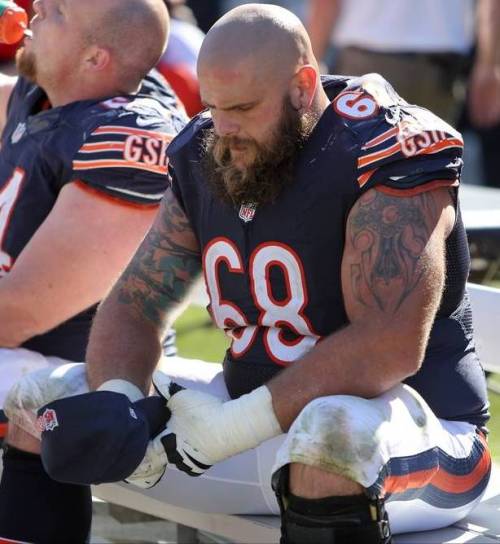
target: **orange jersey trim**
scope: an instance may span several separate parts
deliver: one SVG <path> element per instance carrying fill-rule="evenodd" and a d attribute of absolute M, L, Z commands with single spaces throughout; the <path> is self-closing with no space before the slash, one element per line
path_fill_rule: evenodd
<path fill-rule="evenodd" d="M 358 167 L 360 168 L 382 159 L 393 155 L 399 152 L 401 148 L 401 143 L 397 142 L 390 147 L 381 151 L 370 154 L 358 159 Z"/>
<path fill-rule="evenodd" d="M 388 148 L 377 152 L 366 155 L 358 159 L 358 168 L 364 167 L 373 163 L 391 156 L 399 152 L 402 148 L 401 143 L 397 142 Z M 417 156 L 436 153 L 445 149 L 454 148 L 463 148 L 463 143 L 461 140 L 454 138 L 450 138 L 432 144 L 425 148 L 420 149 L 411 156 Z"/>
<path fill-rule="evenodd" d="M 376 137 L 366 143 L 362 148 L 364 150 L 369 149 L 378 145 L 389 139 L 394 136 L 396 136 L 399 132 L 399 127 L 395 127 L 388 130 Z"/>
<path fill-rule="evenodd" d="M 377 169 L 373 169 L 359 176 L 358 179 L 359 186 L 362 187 L 366 184 Z"/>
<path fill-rule="evenodd" d="M 80 148 L 79 152 L 87 152 L 92 153 L 90 152 L 105 151 L 124 151 L 125 147 L 124 142 L 101 142 L 99 143 L 86 143 Z"/>
<path fill-rule="evenodd" d="M 431 154 L 436 153 L 444 149 L 459 147 L 457 148 L 463 148 L 463 141 L 456 139 L 447 139 L 440 142 L 435 143 L 426 148 L 420 150 L 415 154 L 419 155 L 426 154 Z"/>
<path fill-rule="evenodd" d="M 136 135 L 143 136 L 149 138 L 156 138 L 169 141 L 173 139 L 174 135 L 170 134 L 164 133 L 148 130 L 144 130 L 126 127 L 109 125 L 97 128 L 91 135 L 110 134 L 132 135 Z"/>
<path fill-rule="evenodd" d="M 442 187 L 458 187 L 459 183 L 458 178 L 454 180 L 437 180 L 409 189 L 399 189 L 381 185 L 377 185 L 374 189 L 386 195 L 400 197 L 413 196 Z"/>
<path fill-rule="evenodd" d="M 89 185 L 81 180 L 76 180 L 73 182 L 77 187 L 90 194 L 96 197 L 109 202 L 126 207 L 145 210 L 154 209 L 159 207 L 160 202 L 143 203 L 138 203 L 125 200 L 116 196 L 111 195 L 98 190 Z"/>
<path fill-rule="evenodd" d="M 102 168 L 131 168 L 149 171 L 150 172 L 166 175 L 168 170 L 166 166 L 149 165 L 143 162 L 111 159 L 98 159 L 100 160 L 86 161 L 81 161 L 77 160 L 73 161 L 73 170 L 86 170 Z"/>

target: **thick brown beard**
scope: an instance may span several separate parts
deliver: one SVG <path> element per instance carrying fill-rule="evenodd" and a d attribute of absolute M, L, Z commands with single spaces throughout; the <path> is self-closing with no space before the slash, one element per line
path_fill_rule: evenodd
<path fill-rule="evenodd" d="M 231 160 L 230 144 L 243 141 L 236 137 L 218 137 L 212 128 L 204 138 L 204 153 L 202 161 L 203 173 L 217 196 L 226 202 L 235 206 L 251 203 L 258 205 L 274 202 L 284 187 L 290 184 L 294 178 L 295 158 L 317 123 L 317 116 L 312 114 L 301 114 L 294 110 L 289 101 L 285 99 L 281 121 L 276 129 L 271 143 L 264 146 L 253 140 L 243 140 L 248 149 L 247 153 L 253 152 L 253 162 L 245 168 L 235 166 Z"/>
<path fill-rule="evenodd" d="M 33 83 L 37 83 L 37 75 L 36 62 L 35 58 L 33 54 L 26 51 L 25 47 L 21 47 L 16 54 L 16 64 L 18 73 Z"/>

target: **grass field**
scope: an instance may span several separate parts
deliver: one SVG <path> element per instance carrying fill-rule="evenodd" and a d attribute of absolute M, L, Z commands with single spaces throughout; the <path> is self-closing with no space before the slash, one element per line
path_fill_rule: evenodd
<path fill-rule="evenodd" d="M 492 417 L 489 423 L 490 435 L 489 440 L 493 454 L 494 461 L 500 465 L 500 394 L 490 391 L 490 401 L 491 405 L 490 410 Z M 500 375 L 498 374 L 490 378 L 490 381 L 497 391 L 500 391 Z"/>
<path fill-rule="evenodd" d="M 197 306 L 192 306 L 176 321 L 177 341 L 180 354 L 185 357 L 196 358 L 212 361 L 221 361 L 227 346 L 227 341 L 223 334 L 212 326 L 205 309 Z M 489 425 L 491 431 L 490 439 L 494 460 L 500 464 L 500 395 L 490 392 L 492 418 Z M 490 378 L 500 391 L 500 375 Z"/>

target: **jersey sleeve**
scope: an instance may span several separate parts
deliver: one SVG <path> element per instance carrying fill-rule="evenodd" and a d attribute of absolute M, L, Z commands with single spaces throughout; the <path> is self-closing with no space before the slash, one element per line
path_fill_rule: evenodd
<path fill-rule="evenodd" d="M 173 192 L 182 208 L 186 211 L 186 200 L 185 193 L 196 194 L 196 191 L 191 191 L 189 187 L 198 182 L 196 180 L 201 177 L 194 175 L 196 170 L 200 168 L 200 157 L 203 152 L 203 144 L 204 132 L 213 127 L 210 112 L 204 111 L 193 117 L 190 121 L 174 139 L 168 149 L 167 154 L 169 158 L 169 182 Z"/>
<path fill-rule="evenodd" d="M 96 191 L 102 195 L 137 205 L 158 205 L 168 185 L 168 165 L 167 148 L 171 141 L 183 125 L 175 113 L 158 107 L 150 97 L 140 104 L 126 106 L 122 112 L 95 127 L 88 133 L 72 160 L 72 180 L 83 184 L 85 188 Z"/>
<path fill-rule="evenodd" d="M 382 125 L 380 130 L 361 146 L 357 162 L 357 177 L 360 187 L 367 189 L 376 185 L 383 191 L 395 195 L 399 193 L 416 194 L 441 186 L 458 186 L 462 168 L 463 142 L 461 135 L 454 129 L 435 116 L 430 116 L 428 111 L 418 108 L 418 116 L 414 115 L 408 119 L 403 118 L 396 126 Z"/>
<path fill-rule="evenodd" d="M 381 76 L 370 75 L 358 80 L 358 86 L 352 86 L 338 96 L 335 101 L 337 112 L 351 114 L 351 129 L 356 132 L 359 145 L 356 168 L 356 176 L 359 186 L 364 190 L 377 186 L 382 191 L 392 194 L 417 194 L 441 186 L 458 186 L 462 166 L 463 140 L 459 132 L 427 109 L 406 103 Z"/>

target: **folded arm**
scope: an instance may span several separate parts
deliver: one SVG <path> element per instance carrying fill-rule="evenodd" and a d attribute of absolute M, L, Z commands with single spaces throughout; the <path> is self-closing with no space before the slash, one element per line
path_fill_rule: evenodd
<path fill-rule="evenodd" d="M 186 217 L 172 191 L 168 188 L 154 224 L 128 266 L 98 310 L 91 332 L 87 353 L 88 375 L 91 388 L 95 388 L 109 379 L 122 379 L 133 383 L 145 392 L 149 386 L 152 373 L 161 355 L 161 339 L 166 328 L 173 320 L 188 291 L 200 274 L 201 264 L 198 243 Z"/>
<path fill-rule="evenodd" d="M 326 337 L 300 360 L 295 362 L 267 384 L 235 400 L 224 402 L 202 392 L 172 389 L 169 384 L 159 388 L 167 399 L 172 415 L 166 429 L 151 445 L 152 458 L 160 458 L 164 447 L 167 460 L 192 476 L 200 475 L 212 464 L 250 448 L 288 429 L 304 407 L 315 398 L 335 394 L 346 394 L 370 398 L 381 394 L 417 371 L 423 359 L 433 320 L 441 298 L 445 275 L 445 240 L 452 228 L 455 215 L 452 197 L 445 188 L 415 196 L 390 196 L 375 190 L 370 190 L 356 202 L 349 215 L 342 264 L 342 290 L 349 323 L 345 328 Z M 139 485 L 152 479 L 143 475 L 151 465 L 150 459 L 131 479 Z"/>
<path fill-rule="evenodd" d="M 431 328 L 441 297 L 445 275 L 445 240 L 453 225 L 455 215 L 452 198 L 447 189 L 441 189 L 414 196 L 389 196 L 372 188 L 359 199 L 350 212 L 347 223 L 345 246 L 342 263 L 342 290 L 349 323 L 345 328 L 328 336 L 300 360 L 296 362 L 269 383 L 276 415 L 283 429 L 288 429 L 303 407 L 315 398 L 335 394 L 346 394 L 369 398 L 381 394 L 417 371 L 422 362 Z"/>

